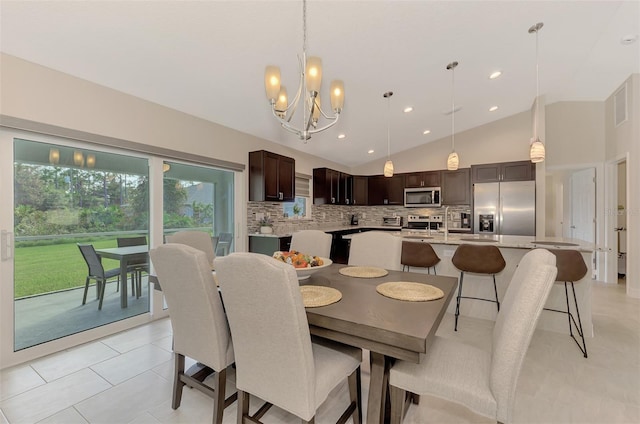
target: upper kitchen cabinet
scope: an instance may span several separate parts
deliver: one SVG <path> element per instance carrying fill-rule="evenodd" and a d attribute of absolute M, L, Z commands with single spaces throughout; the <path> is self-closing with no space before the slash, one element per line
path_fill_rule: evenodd
<path fill-rule="evenodd" d="M 361 206 L 369 204 L 368 197 L 368 176 L 351 176 L 352 200 L 352 205 L 361 205 Z"/>
<path fill-rule="evenodd" d="M 405 187 L 408 188 L 433 187 L 439 187 L 441 184 L 441 171 L 429 171 L 427 172 L 418 172 L 405 174 Z"/>
<path fill-rule="evenodd" d="M 295 159 L 270 152 L 262 150 L 249 153 L 249 201 L 293 201 L 295 197 Z"/>
<path fill-rule="evenodd" d="M 471 173 L 469 168 L 464 168 L 453 171 L 442 171 L 441 176 L 441 201 L 442 205 L 471 205 L 471 186 L 470 175 Z"/>
<path fill-rule="evenodd" d="M 373 176 L 369 177 L 368 182 L 368 205 L 404 205 L 404 192 L 405 180 L 404 175 L 397 174 L 391 177 L 385 177 L 381 175 Z"/>
<path fill-rule="evenodd" d="M 340 200 L 339 198 L 340 192 L 340 172 L 329 168 L 313 168 L 313 204 L 338 204 Z"/>
<path fill-rule="evenodd" d="M 472 179 L 472 183 L 496 182 L 505 181 L 524 181 L 535 180 L 535 165 L 529 161 L 517 161 L 511 162 L 476 165 L 471 165 Z"/>

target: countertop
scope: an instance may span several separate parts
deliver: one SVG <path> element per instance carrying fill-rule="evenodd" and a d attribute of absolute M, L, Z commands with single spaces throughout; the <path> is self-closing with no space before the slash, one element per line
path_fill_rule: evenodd
<path fill-rule="evenodd" d="M 396 231 L 392 231 L 394 227 L 377 225 L 344 225 L 319 228 L 318 229 L 327 233 L 348 230 L 368 229 L 373 230 L 380 229 L 389 231 L 393 235 L 409 240 L 427 242 L 435 244 L 457 245 L 465 243 L 480 243 L 505 248 L 516 248 L 527 249 L 542 248 L 565 249 L 573 249 L 585 252 L 592 252 L 599 249 L 594 243 L 586 242 L 581 240 L 556 237 L 513 236 L 509 235 L 499 236 L 483 236 L 476 234 L 454 233 L 448 235 L 445 240 L 444 233 L 432 231 L 430 235 L 420 232 L 415 232 L 397 227 Z M 261 237 L 272 237 L 276 238 L 289 237 L 292 233 L 265 234 L 255 233 L 248 236 Z M 343 239 L 350 239 L 353 235 L 343 235 Z"/>

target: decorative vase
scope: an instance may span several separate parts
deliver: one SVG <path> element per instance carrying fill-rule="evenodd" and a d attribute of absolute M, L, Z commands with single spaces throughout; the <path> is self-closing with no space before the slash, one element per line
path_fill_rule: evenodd
<path fill-rule="evenodd" d="M 261 226 L 260 229 L 260 233 L 265 234 L 269 234 L 273 233 L 273 230 L 271 226 Z"/>

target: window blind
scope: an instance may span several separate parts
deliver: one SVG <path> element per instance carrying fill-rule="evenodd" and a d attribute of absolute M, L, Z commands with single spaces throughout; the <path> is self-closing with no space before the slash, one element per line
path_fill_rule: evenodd
<path fill-rule="evenodd" d="M 296 197 L 310 197 L 310 181 L 311 177 L 307 175 L 303 174 L 296 173 L 295 180 L 295 193 Z"/>

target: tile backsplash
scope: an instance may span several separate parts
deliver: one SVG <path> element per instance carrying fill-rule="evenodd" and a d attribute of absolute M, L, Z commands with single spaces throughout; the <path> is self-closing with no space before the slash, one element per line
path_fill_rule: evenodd
<path fill-rule="evenodd" d="M 408 214 L 429 215 L 444 215 L 446 208 L 406 208 L 402 206 L 357 206 L 335 205 L 311 205 L 312 217 L 301 219 L 284 217 L 282 203 L 258 202 L 247 202 L 247 222 L 249 234 L 259 232 L 259 226 L 255 214 L 263 214 L 272 218 L 274 234 L 289 233 L 304 229 L 320 229 L 339 226 L 349 225 L 351 214 L 357 214 L 360 226 L 373 225 L 381 225 L 383 216 L 403 216 L 403 225 L 406 225 Z M 461 228 L 460 212 L 470 212 L 470 207 L 466 205 L 449 207 L 449 228 Z"/>

